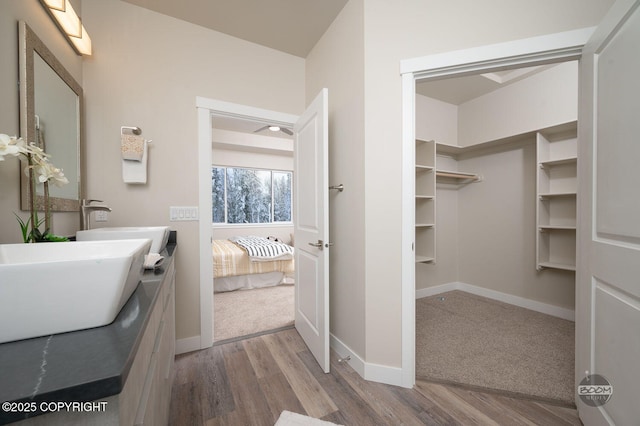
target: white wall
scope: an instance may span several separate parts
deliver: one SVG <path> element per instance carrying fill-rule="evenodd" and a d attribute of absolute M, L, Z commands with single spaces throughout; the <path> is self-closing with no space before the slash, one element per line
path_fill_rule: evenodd
<path fill-rule="evenodd" d="M 344 184 L 344 192 L 331 191 L 329 196 L 330 208 L 330 238 L 334 245 L 330 250 L 330 328 L 332 335 L 341 341 L 362 358 L 366 358 L 365 347 L 365 229 L 364 154 L 365 146 L 364 133 L 364 55 L 363 0 L 351 0 L 346 5 L 329 29 L 306 58 L 306 102 L 311 102 L 323 87 L 329 88 L 329 185 Z"/>
<path fill-rule="evenodd" d="M 198 206 L 198 156 L 196 98 L 200 96 L 293 114 L 301 113 L 304 106 L 304 60 L 175 19 L 117 0 L 85 0 L 83 6 L 83 22 L 93 40 L 94 56 L 85 60 L 84 71 L 88 144 L 87 161 L 88 177 L 87 196 L 105 200 L 112 208 L 107 226 L 139 225 L 168 225 L 178 232 L 176 315 L 177 339 L 200 335 L 200 298 L 198 236 L 198 222 L 168 222 L 169 206 Z M 127 185 L 122 182 L 119 149 L 119 130 L 121 125 L 140 126 L 145 137 L 154 140 L 149 156 L 148 184 L 144 185 Z"/>
<path fill-rule="evenodd" d="M 416 119 L 415 124 L 415 131 L 416 139 L 425 140 L 435 140 L 437 143 L 455 146 L 458 146 L 458 106 L 425 96 L 417 94 L 415 98 Z"/>
<path fill-rule="evenodd" d="M 81 57 L 77 56 L 40 3 L 35 0 L 2 0 L 0 4 L 0 54 L 4 60 L 0 74 L 0 98 L 2 102 L 2 114 L 0 114 L 0 133 L 19 136 L 19 94 L 17 89 L 18 75 L 18 21 L 25 21 L 76 80 L 82 85 L 83 78 Z M 7 158 L 0 165 L 0 215 L 4 220 L 0 221 L 0 243 L 18 243 L 22 241 L 19 225 L 14 216 L 14 212 L 26 218 L 29 214 L 20 211 L 20 170 L 18 158 Z M 53 213 L 53 232 L 62 235 L 74 235 L 79 226 L 79 215 L 75 212 Z M 80 3 L 74 0 L 73 5 L 76 11 L 81 10 Z"/>
<path fill-rule="evenodd" d="M 503 138 L 561 124 L 577 119 L 578 79 L 577 81 L 578 65 L 576 60 L 553 66 L 522 80 L 459 105 L 459 146 L 466 146 Z"/>
<path fill-rule="evenodd" d="M 293 139 L 256 135 L 233 131 L 214 129 L 212 131 L 212 161 L 214 165 L 222 166 L 255 168 L 288 171 L 293 171 Z"/>
<path fill-rule="evenodd" d="M 536 271 L 536 264 L 536 155 L 535 138 L 514 147 L 477 154 L 470 158 L 459 161 L 459 169 L 481 174 L 483 178 L 482 182 L 465 186 L 459 190 L 459 281 L 465 283 L 572 310 L 574 309 L 575 273 L 552 270 Z"/>
<path fill-rule="evenodd" d="M 391 2 L 384 0 L 365 0 L 364 8 L 365 48 L 365 86 L 364 95 L 365 150 L 365 229 L 366 301 L 366 354 L 369 362 L 390 366 L 401 366 L 401 217 L 401 172 L 402 168 L 401 123 L 401 81 L 399 66 L 400 60 L 421 56 L 564 31 L 596 25 L 613 2 L 608 0 L 584 0 L 521 2 L 502 0 L 444 2 L 433 0 L 407 0 L 400 2 Z"/>

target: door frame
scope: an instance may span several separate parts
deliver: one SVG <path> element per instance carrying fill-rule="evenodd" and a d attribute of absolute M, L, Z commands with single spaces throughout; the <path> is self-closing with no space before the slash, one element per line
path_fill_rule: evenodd
<path fill-rule="evenodd" d="M 273 124 L 288 128 L 292 128 L 299 116 L 255 107 L 202 97 L 196 97 L 198 136 L 198 168 L 199 242 L 200 324 L 199 342 L 193 341 L 188 350 L 204 349 L 212 346 L 214 341 L 214 313 L 213 260 L 211 255 L 212 227 L 212 186 L 211 181 L 212 151 L 212 127 L 215 116 L 235 118 L 249 120 L 262 124 Z"/>
<path fill-rule="evenodd" d="M 416 81 L 447 78 L 520 67 L 550 64 L 580 59 L 583 48 L 596 27 L 590 27 L 581 29 L 449 52 L 404 60 L 399 64 L 402 80 L 402 234 L 401 238 L 402 278 L 401 291 L 402 309 L 401 328 L 402 337 L 401 362 L 402 386 L 412 388 L 415 383 L 415 257 L 414 251 L 415 233 L 415 101 Z"/>

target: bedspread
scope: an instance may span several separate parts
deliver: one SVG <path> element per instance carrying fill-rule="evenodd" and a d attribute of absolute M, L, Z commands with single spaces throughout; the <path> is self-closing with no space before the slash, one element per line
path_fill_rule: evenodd
<path fill-rule="evenodd" d="M 225 240 L 214 240 L 212 246 L 214 269 L 214 277 L 236 276 L 241 275 L 253 274 L 277 271 L 292 275 L 294 272 L 294 259 L 256 262 L 251 262 L 247 253 L 231 241 Z"/>
<path fill-rule="evenodd" d="M 237 236 L 228 239 L 239 246 L 247 252 L 251 261 L 259 261 L 286 260 L 293 258 L 294 248 L 281 242 L 266 238 L 254 236 Z"/>

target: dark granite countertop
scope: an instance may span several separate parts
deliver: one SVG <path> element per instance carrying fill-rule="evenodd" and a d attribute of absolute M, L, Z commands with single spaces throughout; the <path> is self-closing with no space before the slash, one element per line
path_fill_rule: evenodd
<path fill-rule="evenodd" d="M 49 402 L 98 401 L 121 392 L 136 354 L 166 271 L 164 267 L 170 265 L 176 246 L 174 232 L 173 239 L 161 254 L 166 257 L 163 266 L 153 271 L 145 271 L 140 283 L 113 323 L 101 327 L 0 344 L 0 403 L 8 402 Z M 0 425 L 14 422 L 40 413 L 33 413 L 28 416 L 23 412 L 8 412 L 0 408 Z M 5 327 L 11 324 L 1 324 Z"/>

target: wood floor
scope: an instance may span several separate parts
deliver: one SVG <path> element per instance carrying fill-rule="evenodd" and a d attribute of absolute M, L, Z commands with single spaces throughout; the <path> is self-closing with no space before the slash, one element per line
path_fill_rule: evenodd
<path fill-rule="evenodd" d="M 324 374 L 294 328 L 217 346 L 208 349 L 178 356 L 176 360 L 176 376 L 173 387 L 170 414 L 170 425 L 204 425 L 273 426 L 283 409 L 347 426 L 376 425 L 580 425 L 576 410 L 493 394 L 480 392 L 428 382 L 418 382 L 413 390 L 365 381 L 347 363 L 340 363 L 332 352 L 331 374 Z"/>

